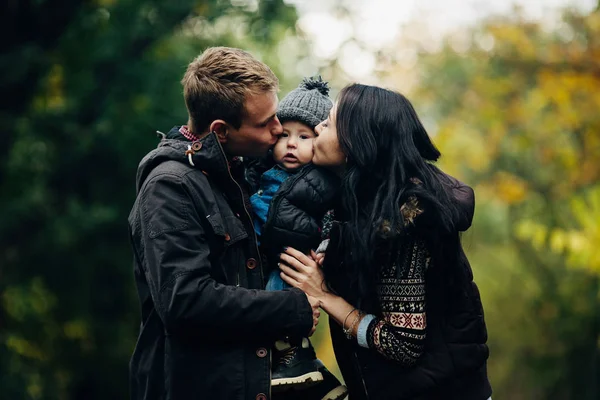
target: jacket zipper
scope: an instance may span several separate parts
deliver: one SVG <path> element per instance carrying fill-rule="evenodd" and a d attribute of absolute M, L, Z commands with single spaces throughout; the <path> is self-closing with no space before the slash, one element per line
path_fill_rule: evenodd
<path fill-rule="evenodd" d="M 242 202 L 242 206 L 250 222 L 253 222 L 249 212 L 246 207 L 244 200 L 244 196 L 243 191 L 241 187 L 237 182 L 232 175 L 228 163 L 227 165 L 227 169 L 229 176 L 234 183 L 238 187 Z M 261 268 L 260 267 L 261 280 L 264 285 L 264 276 L 262 268 L 262 259 L 257 244 L 256 232 L 252 228 L 252 234 L 254 238 L 254 243 L 257 254 Z M 236 276 L 236 286 L 239 287 L 240 285 L 240 279 L 239 266 L 236 271 L 237 275 Z M 217 142 L 220 150 L 225 159 L 227 164 L 227 157 L 220 143 Z"/>

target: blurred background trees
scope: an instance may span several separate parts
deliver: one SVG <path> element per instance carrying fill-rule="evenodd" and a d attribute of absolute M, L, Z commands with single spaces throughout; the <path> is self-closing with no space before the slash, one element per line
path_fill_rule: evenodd
<path fill-rule="evenodd" d="M 9 1 L 2 6 L 4 36 L 8 39 L 0 58 L 0 129 L 0 399 L 82 399 L 127 398 L 128 360 L 134 346 L 140 317 L 132 277 L 126 219 L 134 198 L 134 172 L 141 157 L 158 143 L 155 132 L 186 121 L 179 81 L 189 61 L 213 44 L 245 48 L 269 64 L 281 80 L 281 95 L 296 86 L 301 76 L 320 72 L 338 90 L 352 79 L 340 65 L 341 53 L 315 61 L 310 42 L 296 26 L 299 15 L 294 5 L 280 0 L 193 1 L 111 0 L 83 1 Z M 490 374 L 497 399 L 600 399 L 600 289 L 600 111 L 600 11 L 582 13 L 566 9 L 555 23 L 525 19 L 517 9 L 510 16 L 490 18 L 448 33 L 436 47 L 420 42 L 422 27 L 418 21 L 409 22 L 394 43 L 382 51 L 357 43 L 375 62 L 376 68 L 367 81 L 401 90 L 411 98 L 443 154 L 441 167 L 475 187 L 478 202 L 475 224 L 463 239 L 481 288 L 490 334 Z M 336 366 L 324 326 L 317 333 L 318 352 L 329 367 Z M 337 2 L 336 15 L 360 21 L 343 2 Z"/>
<path fill-rule="evenodd" d="M 414 91 L 422 112 L 437 124 L 436 142 L 445 154 L 442 167 L 475 185 L 478 202 L 476 223 L 466 240 L 485 299 L 493 359 L 489 368 L 497 390 L 495 397 L 515 399 L 600 399 L 599 333 L 600 329 L 599 268 L 600 140 L 600 12 L 580 16 L 568 11 L 551 32 L 541 23 L 524 21 L 517 13 L 509 18 L 490 19 L 460 37 L 461 47 L 451 35 L 440 51 L 421 55 L 417 64 L 421 85 Z"/>

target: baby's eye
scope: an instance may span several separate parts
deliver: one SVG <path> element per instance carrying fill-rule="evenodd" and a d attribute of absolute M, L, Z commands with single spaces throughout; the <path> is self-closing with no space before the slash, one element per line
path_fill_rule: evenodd
<path fill-rule="evenodd" d="M 289 134 L 285 132 L 281 135 L 281 137 L 285 137 L 284 138 L 289 136 Z"/>
<path fill-rule="evenodd" d="M 300 138 L 303 139 L 311 139 L 312 137 L 308 135 L 300 135 Z"/>

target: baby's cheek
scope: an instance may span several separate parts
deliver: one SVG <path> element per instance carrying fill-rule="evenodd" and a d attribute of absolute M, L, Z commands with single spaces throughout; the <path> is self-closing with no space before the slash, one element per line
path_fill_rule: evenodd
<path fill-rule="evenodd" d="M 285 154 L 286 147 L 283 140 L 279 139 L 278 141 L 273 148 L 273 157 L 276 161 L 280 161 Z"/>
<path fill-rule="evenodd" d="M 309 145 L 307 142 L 306 151 L 307 153 L 311 153 L 312 154 L 315 148 L 315 144 L 314 140 L 311 140 Z"/>

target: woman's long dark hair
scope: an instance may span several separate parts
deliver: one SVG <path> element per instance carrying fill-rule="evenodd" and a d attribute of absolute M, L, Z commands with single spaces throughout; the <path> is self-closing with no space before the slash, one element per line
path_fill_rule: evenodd
<path fill-rule="evenodd" d="M 341 189 L 341 208 L 336 213 L 344 221 L 332 245 L 336 247 L 336 263 L 326 259 L 325 274 L 331 288 L 361 308 L 372 312 L 376 311 L 375 279 L 382 263 L 391 262 L 390 256 L 399 235 L 403 234 L 404 222 L 400 207 L 413 196 L 428 215 L 427 220 L 440 232 L 453 232 L 458 212 L 442 182 L 444 178 L 440 171 L 430 163 L 437 161 L 441 154 L 432 142 L 408 99 L 398 93 L 378 87 L 355 84 L 343 88 L 338 99 L 335 123 L 341 148 L 347 156 L 347 166 Z M 415 185 L 415 177 L 421 182 Z"/>

